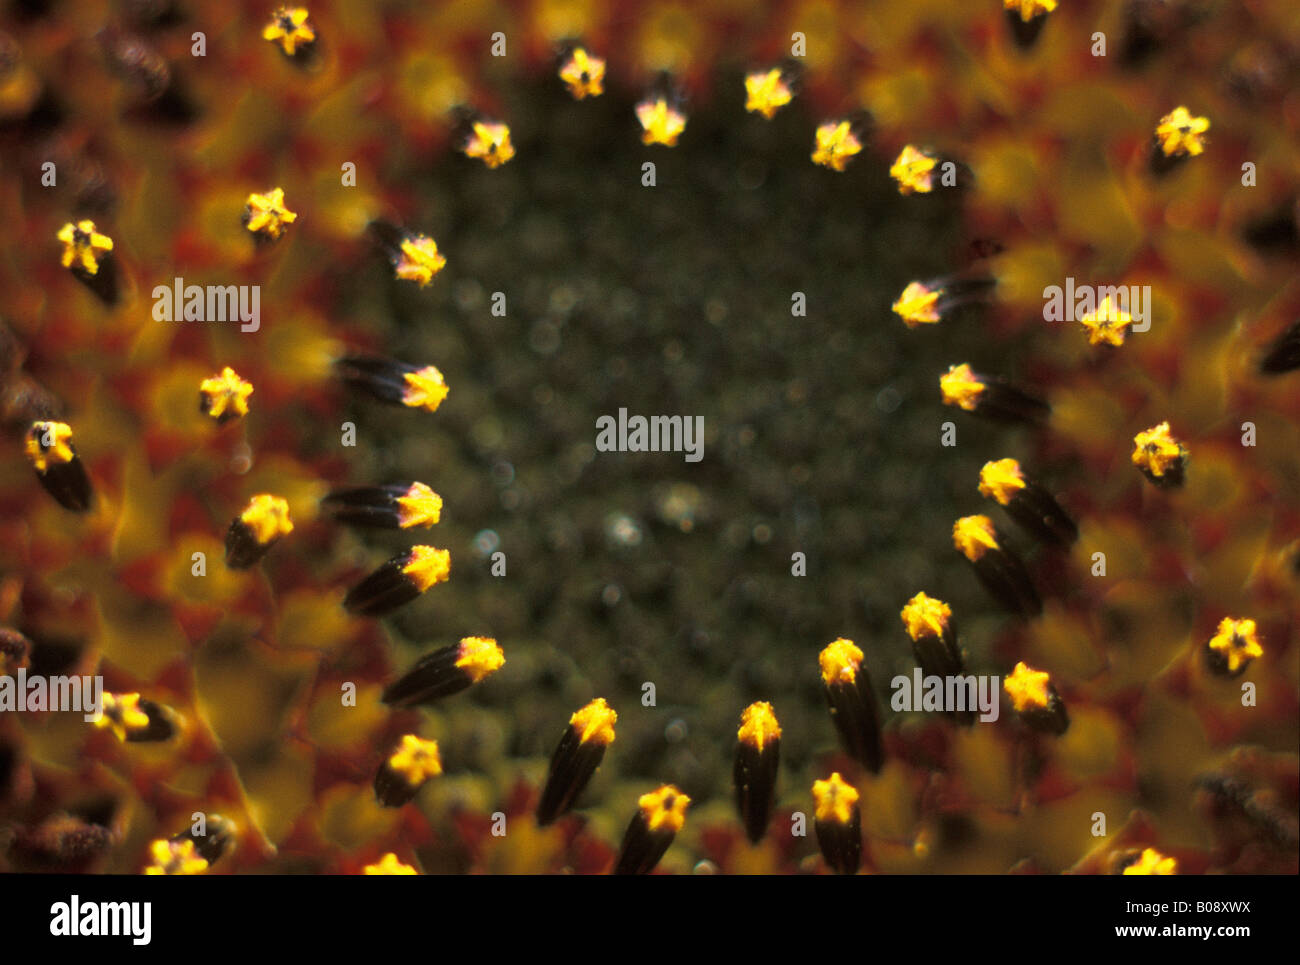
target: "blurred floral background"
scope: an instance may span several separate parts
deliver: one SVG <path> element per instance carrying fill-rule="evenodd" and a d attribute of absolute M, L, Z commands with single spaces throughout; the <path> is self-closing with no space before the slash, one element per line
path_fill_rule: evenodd
<path fill-rule="evenodd" d="M 182 724 L 169 742 L 128 743 L 70 713 L 0 713 L 0 869 L 136 872 L 199 811 L 232 821 L 233 841 L 211 872 L 355 873 L 390 852 L 426 873 L 607 871 L 640 794 L 672 782 L 693 801 L 661 870 L 752 873 L 824 871 L 813 835 L 791 836 L 789 813 L 812 811 L 811 783 L 837 769 L 859 789 L 867 868 L 884 873 L 1107 871 L 1134 849 L 1155 848 L 1185 872 L 1297 872 L 1300 519 L 1300 374 L 1261 375 L 1259 358 L 1300 316 L 1300 13 L 1291 0 L 1061 0 L 1030 47 L 1018 44 L 1000 0 L 313 2 L 313 56 L 290 58 L 263 35 L 272 7 L 240 0 L 6 0 L 0 29 L 0 334 L 0 623 L 29 640 L 28 673 L 102 673 L 106 688 L 171 708 Z M 1005 705 L 999 722 L 963 728 L 942 715 L 892 712 L 886 683 L 916 666 L 898 610 L 922 589 L 952 605 L 970 672 L 1006 675 L 1019 660 L 1050 672 L 1072 721 L 1061 738 L 1032 733 Z M 445 499 L 441 522 L 418 540 L 451 550 L 452 578 L 385 620 L 350 617 L 339 604 L 347 587 L 413 542 L 409 533 L 353 532 L 322 516 L 317 501 L 333 487 L 419 479 Z M 881 700 L 887 764 L 872 776 L 839 751 L 817 671 L 817 652 L 837 636 L 858 642 Z M 618 711 L 617 737 L 574 814 L 543 830 L 529 816 L 569 715 L 596 696 Z M 748 844 L 732 804 L 731 765 L 742 708 L 771 700 L 783 730 L 776 816 L 763 843 Z M 954 519 L 987 511 L 1029 563 L 1046 609 L 1026 623 L 1000 613 L 951 544 Z M 390 711 L 378 695 L 422 654 L 467 636 L 496 637 L 507 661 L 490 679 L 429 709 Z M 1070 551 L 1036 550 L 976 492 L 981 464 L 1015 456 L 1080 522 Z M 1152 327 L 1108 351 L 1074 322 L 1043 322 L 1043 289 L 1066 281 L 1151 286 Z M 385 406 L 344 391 L 330 363 L 350 351 L 438 366 L 451 392 L 434 414 Z M 22 451 L 28 425 L 46 417 L 69 422 L 97 495 L 89 514 L 70 513 L 43 491 Z M 942 405 L 938 376 L 965 361 L 1051 403 L 1046 427 L 1001 426 Z M 618 412 L 704 416 L 704 458 L 595 451 L 595 419 Z M 261 286 L 261 326 L 154 320 L 153 287 L 185 284 Z M 295 527 L 250 571 L 221 563 L 229 523 L 257 492 L 286 498 Z M 380 808 L 372 784 L 377 766 L 407 732 L 437 740 L 444 769 L 404 808 Z M 993 295 L 910 331 L 889 308 L 910 281 L 974 274 L 997 279 Z M 83 218 L 110 237 L 119 295 L 110 305 L 61 264 L 60 227 Z M 1191 454 L 1184 487 L 1157 490 L 1129 463 L 1135 434 L 1167 419 Z M 401 279 L 366 227 L 378 220 L 433 237 L 447 264 L 425 288 Z M 1204 152 L 1159 177 L 1149 164 L 1156 124 L 1179 105 L 1211 120 Z M 745 110 L 744 75 L 790 58 L 793 34 L 804 37 L 794 100 L 770 121 Z M 1227 616 L 1256 620 L 1263 652 L 1236 681 L 1206 670 L 1205 646 Z M 963 165 L 962 187 L 903 197 L 888 168 L 908 143 Z M 676 147 L 644 146 L 634 107 L 667 73 L 687 122 Z M 818 124 L 868 111 L 866 149 L 839 174 L 809 161 Z M 196 409 L 197 386 L 226 365 L 254 385 L 247 416 L 220 426 Z M 575 101 L 555 74 L 564 42 L 578 40 L 609 64 L 604 94 Z M 461 151 L 466 107 L 508 125 L 516 156 L 493 169 Z M 239 221 L 248 195 L 276 187 L 297 217 L 275 244 L 257 244 Z"/>

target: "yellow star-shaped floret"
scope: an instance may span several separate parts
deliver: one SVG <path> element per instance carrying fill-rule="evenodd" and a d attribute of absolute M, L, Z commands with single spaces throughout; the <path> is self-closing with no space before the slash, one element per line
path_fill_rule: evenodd
<path fill-rule="evenodd" d="M 760 751 L 769 743 L 780 740 L 782 732 L 771 704 L 766 702 L 756 702 L 746 707 L 742 714 L 741 725 L 738 731 L 738 740 Z"/>
<path fill-rule="evenodd" d="M 981 495 L 995 499 L 1000 505 L 1007 506 L 1016 494 L 1026 487 L 1026 482 L 1018 461 L 1010 458 L 988 462 L 982 467 L 978 489 Z"/>
<path fill-rule="evenodd" d="M 908 328 L 914 328 L 921 324 L 931 324 L 939 322 L 941 316 L 936 304 L 945 292 L 943 288 L 931 288 L 920 282 L 911 282 L 892 305 L 892 310 L 901 317 Z"/>
<path fill-rule="evenodd" d="M 1119 302 L 1115 300 L 1108 294 L 1094 311 L 1087 313 L 1078 320 L 1088 331 L 1090 345 L 1108 344 L 1114 346 L 1122 346 L 1126 335 L 1126 329 L 1133 321 L 1131 314 L 1122 308 Z"/>
<path fill-rule="evenodd" d="M 570 720 L 570 726 L 577 735 L 580 743 L 586 744 L 593 742 L 607 746 L 615 740 L 615 725 L 617 721 L 617 714 L 603 698 L 596 698 L 573 714 Z"/>
<path fill-rule="evenodd" d="M 1156 130 L 1156 138 L 1161 150 L 1167 157 L 1200 155 L 1204 150 L 1204 136 L 1210 127 L 1210 120 L 1206 117 L 1192 116 L 1186 107 L 1180 106 L 1161 119 Z"/>
<path fill-rule="evenodd" d="M 1004 688 L 1011 700 L 1016 711 L 1021 712 L 1028 710 L 1046 708 L 1051 701 L 1050 676 L 1047 672 L 1034 670 L 1023 662 L 1018 662 L 1011 675 L 1004 679 Z"/>
<path fill-rule="evenodd" d="M 969 364 L 964 364 L 951 366 L 948 372 L 941 376 L 940 381 L 942 399 L 944 404 L 957 406 L 966 411 L 974 411 L 977 407 L 981 395 L 987 388 L 981 377 L 972 370 Z"/>
<path fill-rule="evenodd" d="M 364 866 L 363 875 L 418 875 L 418 871 L 412 866 L 405 864 L 398 859 L 395 853 L 389 852 L 382 857 L 379 862 Z"/>
<path fill-rule="evenodd" d="M 606 65 L 603 59 L 592 57 L 583 47 L 576 47 L 571 53 L 559 70 L 559 76 L 575 99 L 580 100 L 588 96 L 600 96 L 603 92 L 603 80 L 605 75 Z"/>
<path fill-rule="evenodd" d="M 108 236 L 99 232 L 92 220 L 82 220 L 74 224 L 69 222 L 58 231 L 57 238 L 64 246 L 61 258 L 62 266 L 92 276 L 98 273 L 102 257 L 114 249 L 113 240 Z"/>
<path fill-rule="evenodd" d="M 839 772 L 833 772 L 829 779 L 815 781 L 812 789 L 815 803 L 815 816 L 818 821 L 848 825 L 851 821 L 859 800 L 859 793 L 853 786 L 844 781 Z"/>
<path fill-rule="evenodd" d="M 412 408 L 423 408 L 430 412 L 436 411 L 450 391 L 441 373 L 435 366 L 429 365 L 414 372 L 405 372 L 404 379 L 406 386 L 403 395 L 403 404 Z"/>
<path fill-rule="evenodd" d="M 838 638 L 820 651 L 819 658 L 819 666 L 823 682 L 828 686 L 837 683 L 851 683 L 855 681 L 857 672 L 864 658 L 863 651 L 855 645 L 853 641 L 843 638 Z"/>
<path fill-rule="evenodd" d="M 25 441 L 25 452 L 36 471 L 43 474 L 47 472 L 51 465 L 69 463 L 76 457 L 72 444 L 72 430 L 67 424 L 60 422 L 41 422 L 33 422 L 27 433 Z"/>
<path fill-rule="evenodd" d="M 125 742 L 130 734 L 148 728 L 151 719 L 140 707 L 141 696 L 137 693 L 119 694 L 103 693 L 100 714 L 92 720 L 96 727 L 110 729 L 119 740 Z"/>
<path fill-rule="evenodd" d="M 422 739 L 411 733 L 402 737 L 399 747 L 389 758 L 387 762 L 389 768 L 403 777 L 411 787 L 417 788 L 429 779 L 443 773 L 438 745 L 435 741 Z"/>
<path fill-rule="evenodd" d="M 1053 11 L 1057 8 L 1058 0 L 1004 0 L 1004 9 L 1008 11 L 1017 12 L 1023 22 L 1028 22 L 1036 17 L 1044 15 Z"/>
<path fill-rule="evenodd" d="M 446 258 L 440 254 L 436 242 L 431 238 L 422 234 L 405 237 L 400 244 L 400 256 L 395 265 L 395 274 L 399 279 L 415 281 L 423 288 L 446 266 Z"/>
<path fill-rule="evenodd" d="M 1208 642 L 1208 647 L 1225 660 L 1228 671 L 1234 674 L 1249 663 L 1252 659 L 1263 655 L 1263 649 L 1258 639 L 1256 623 L 1253 619 L 1224 618 L 1218 626 L 1216 635 Z"/>
<path fill-rule="evenodd" d="M 239 517 L 240 521 L 247 527 L 257 543 L 264 546 L 277 539 L 293 531 L 294 527 L 289 514 L 288 502 L 283 498 L 267 494 L 259 494 L 254 496 Z"/>
<path fill-rule="evenodd" d="M 638 800 L 638 807 L 650 831 L 657 831 L 664 829 L 674 833 L 681 830 L 684 824 L 686 810 L 692 800 L 672 785 L 663 785 L 659 789 L 641 796 Z"/>
<path fill-rule="evenodd" d="M 507 124 L 496 122 L 475 122 L 472 126 L 473 133 L 464 146 L 464 152 L 468 157 L 481 159 L 487 167 L 494 169 L 505 163 L 515 156 L 515 152 L 510 137 L 510 130 Z"/>
<path fill-rule="evenodd" d="M 990 518 L 982 515 L 973 515 L 958 519 L 953 528 L 953 537 L 954 545 L 970 562 L 975 562 L 982 558 L 987 551 L 999 549 L 996 531 Z"/>
<path fill-rule="evenodd" d="M 848 160 L 862 150 L 862 144 L 854 134 L 849 121 L 826 122 L 818 127 L 815 133 L 815 149 L 811 156 L 813 162 L 840 172 L 844 171 Z"/>
<path fill-rule="evenodd" d="M 209 862 L 197 853 L 194 842 L 189 837 L 176 840 L 159 839 L 150 844 L 151 863 L 143 870 L 145 875 L 191 875 L 202 874 L 208 870 Z"/>
<path fill-rule="evenodd" d="M 941 637 L 947 628 L 951 617 L 951 608 L 943 601 L 929 596 L 923 592 L 919 592 L 903 607 L 900 616 L 911 639 L 915 641 L 928 636 Z"/>
<path fill-rule="evenodd" d="M 670 147 L 675 146 L 686 125 L 686 117 L 670 106 L 665 98 L 661 97 L 656 100 L 642 102 L 636 106 L 636 115 L 643 129 L 642 140 L 645 145 L 660 144 Z"/>
<path fill-rule="evenodd" d="M 1167 421 L 1137 434 L 1134 439 L 1133 464 L 1139 468 L 1158 478 L 1176 468 L 1186 456 L 1187 449 L 1172 436 L 1169 423 Z"/>
<path fill-rule="evenodd" d="M 1153 848 L 1145 848 L 1137 860 L 1123 869 L 1123 875 L 1175 875 L 1177 871 L 1177 864 L 1174 858 L 1165 856 Z"/>
<path fill-rule="evenodd" d="M 936 159 L 909 144 L 903 150 L 890 168 L 890 174 L 898 184 L 899 193 L 905 195 L 915 193 L 930 193 L 933 188 L 933 172 L 937 163 Z"/>
<path fill-rule="evenodd" d="M 429 527 L 439 522 L 443 501 L 441 497 L 428 486 L 420 482 L 414 482 L 402 496 L 397 497 L 399 526 L 403 529 L 420 526 Z"/>
<path fill-rule="evenodd" d="M 504 652 L 495 639 L 483 637 L 467 637 L 460 640 L 458 657 L 454 664 L 465 672 L 475 684 L 479 682 L 503 666 L 505 662 Z"/>
<path fill-rule="evenodd" d="M 220 423 L 246 416 L 249 410 L 248 399 L 254 390 L 253 385 L 243 379 L 231 368 L 227 366 L 219 374 L 203 380 L 200 386 L 202 412 Z"/>
<path fill-rule="evenodd" d="M 765 72 L 760 71 L 748 74 L 744 80 L 747 97 L 745 108 L 747 111 L 761 114 L 770 120 L 780 108 L 792 101 L 793 93 L 778 67 Z"/>
<path fill-rule="evenodd" d="M 244 217 L 244 224 L 249 232 L 274 240 L 280 237 L 286 226 L 296 221 L 297 214 L 286 207 L 283 190 L 277 187 L 264 194 L 251 192 L 246 202 Z"/>
<path fill-rule="evenodd" d="M 309 23 L 309 13 L 306 8 L 298 7 L 291 8 L 281 7 L 274 14 L 262 33 L 263 38 L 278 45 L 286 56 L 294 56 L 300 48 L 313 44 L 316 39 L 315 28 Z"/>
<path fill-rule="evenodd" d="M 434 585 L 447 580 L 450 573 L 450 552 L 429 546 L 420 545 L 411 548 L 407 556 L 407 561 L 402 568 L 404 575 L 410 578 L 413 585 L 422 593 Z"/>

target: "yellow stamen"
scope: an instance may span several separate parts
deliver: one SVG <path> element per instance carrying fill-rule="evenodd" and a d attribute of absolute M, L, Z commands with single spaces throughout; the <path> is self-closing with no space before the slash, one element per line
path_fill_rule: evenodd
<path fill-rule="evenodd" d="M 815 816 L 818 821 L 847 825 L 851 822 L 854 810 L 859 800 L 859 793 L 853 786 L 844 781 L 839 772 L 833 772 L 829 779 L 815 781 L 812 790 L 815 803 Z"/>
<path fill-rule="evenodd" d="M 395 266 L 395 274 L 399 279 L 415 281 L 423 288 L 446 266 L 446 258 L 439 253 L 435 240 L 427 236 L 420 234 L 404 238 L 400 244 L 400 257 Z"/>
<path fill-rule="evenodd" d="M 241 522 L 249 529 L 255 541 L 260 545 L 264 546 L 276 539 L 293 531 L 293 524 L 290 518 L 288 504 L 285 499 L 267 494 L 258 494 L 253 497 L 249 504 L 239 517 Z"/>
<path fill-rule="evenodd" d="M 285 206 L 284 193 L 281 188 L 277 187 L 264 194 L 251 193 L 246 202 L 245 225 L 248 231 L 255 234 L 261 234 L 273 240 L 281 236 L 286 226 L 296 221 L 297 214 Z"/>
<path fill-rule="evenodd" d="M 286 55 L 293 56 L 300 46 L 307 46 L 315 42 L 316 34 L 313 26 L 308 22 L 309 12 L 302 7 L 290 8 L 281 7 L 272 16 L 271 20 L 264 29 L 262 35 L 264 39 L 277 44 Z"/>
<path fill-rule="evenodd" d="M 847 161 L 862 150 L 862 144 L 852 132 L 850 122 L 844 121 L 823 123 L 815 132 L 815 149 L 811 156 L 813 162 L 840 172 L 844 171 Z"/>
<path fill-rule="evenodd" d="M 864 656 L 863 652 L 850 640 L 843 638 L 838 638 L 823 649 L 819 655 L 819 665 L 823 681 L 828 686 L 837 682 L 846 683 L 853 683 Z"/>
<path fill-rule="evenodd" d="M 412 866 L 402 863 L 392 851 L 382 857 L 379 862 L 364 866 L 363 875 L 418 875 L 417 870 Z"/>
<path fill-rule="evenodd" d="M 1156 129 L 1156 138 L 1161 150 L 1166 157 L 1200 155 L 1204 150 L 1205 133 L 1210 127 L 1209 118 L 1193 116 L 1185 106 L 1180 106 L 1161 119 Z"/>
<path fill-rule="evenodd" d="M 82 220 L 74 224 L 70 222 L 64 225 L 57 234 L 57 238 L 64 246 L 61 258 L 63 267 L 80 271 L 92 276 L 97 275 L 103 255 L 113 250 L 114 244 L 111 238 L 97 231 L 95 224 L 90 220 Z"/>
<path fill-rule="evenodd" d="M 1210 649 L 1225 658 L 1228 672 L 1235 673 L 1247 664 L 1252 659 L 1263 655 L 1263 649 L 1258 639 L 1256 623 L 1253 619 L 1237 619 L 1225 617 L 1220 623 L 1216 635 L 1207 643 Z"/>
<path fill-rule="evenodd" d="M 951 366 L 948 372 L 941 377 L 940 384 L 943 402 L 947 405 L 955 405 L 966 411 L 973 411 L 977 408 L 980 397 L 987 387 L 978 375 L 974 373 L 969 364 L 964 363 L 960 365 Z"/>
<path fill-rule="evenodd" d="M 987 462 L 981 470 L 978 491 L 987 498 L 994 498 L 1000 505 L 1007 506 L 1018 491 L 1025 489 L 1026 483 L 1022 471 L 1017 460 L 1009 458 Z"/>
<path fill-rule="evenodd" d="M 419 545 L 411 548 L 408 555 L 408 561 L 403 567 L 403 572 L 422 593 L 434 585 L 447 580 L 450 573 L 450 552 L 429 546 Z"/>
<path fill-rule="evenodd" d="M 151 863 L 143 870 L 145 875 L 194 875 L 206 872 L 209 866 L 209 862 L 197 853 L 194 842 L 188 838 L 177 840 L 158 839 L 150 844 Z"/>
<path fill-rule="evenodd" d="M 664 785 L 655 791 L 642 795 L 638 801 L 638 807 L 650 831 L 665 829 L 674 833 L 680 830 L 684 824 L 686 810 L 691 799 L 672 785 Z"/>
<path fill-rule="evenodd" d="M 755 72 L 747 75 L 744 82 L 747 95 L 745 109 L 750 112 L 759 113 L 770 120 L 780 108 L 792 101 L 793 93 L 783 77 L 780 69 L 775 68 L 765 72 Z"/>
<path fill-rule="evenodd" d="M 465 671 L 474 683 L 478 683 L 505 664 L 504 652 L 495 639 L 480 637 L 465 637 L 460 642 L 459 655 L 455 665 Z"/>
<path fill-rule="evenodd" d="M 670 147 L 675 146 L 686 125 L 686 119 L 684 115 L 669 106 L 665 98 L 661 97 L 653 101 L 644 101 L 636 106 L 636 115 L 643 129 L 642 141 L 644 145 L 660 144 Z"/>
<path fill-rule="evenodd" d="M 1137 434 L 1134 439 L 1133 464 L 1158 478 L 1163 476 L 1178 465 L 1186 456 L 1187 449 L 1172 436 L 1169 423 L 1167 421 Z"/>
<path fill-rule="evenodd" d="M 781 736 L 781 729 L 770 702 L 755 702 L 747 707 L 742 713 L 741 725 L 738 732 L 738 740 L 751 746 L 760 751 L 770 742 L 779 740 Z"/>
<path fill-rule="evenodd" d="M 387 764 L 390 769 L 403 777 L 411 788 L 418 787 L 430 778 L 440 775 L 442 771 L 439 749 L 435 741 L 422 739 L 412 733 L 402 737 L 399 747 L 387 760 Z"/>
<path fill-rule="evenodd" d="M 52 464 L 65 464 L 71 462 L 76 456 L 71 444 L 72 430 L 67 424 L 59 422 L 34 422 L 29 429 L 25 441 L 25 453 L 37 472 L 44 474 Z"/>
<path fill-rule="evenodd" d="M 943 288 L 932 289 L 920 282 L 911 282 L 892 305 L 892 310 L 902 318 L 908 328 L 914 328 L 921 323 L 931 324 L 939 322 L 941 318 L 936 304 L 945 292 Z"/>
<path fill-rule="evenodd" d="M 131 733 L 142 731 L 150 725 L 150 717 L 139 707 L 140 693 L 119 694 L 103 693 L 101 700 L 101 713 L 92 721 L 97 728 L 109 728 L 118 739 L 125 742 Z"/>
<path fill-rule="evenodd" d="M 415 481 L 404 495 L 397 498 L 399 526 L 404 529 L 420 526 L 429 527 L 439 522 L 443 501 L 441 497 L 425 484 Z"/>
<path fill-rule="evenodd" d="M 406 373 L 404 379 L 407 384 L 403 397 L 403 404 L 409 407 L 425 409 L 430 412 L 436 411 L 450 391 L 441 373 L 435 366 L 429 365 L 415 372 Z"/>
<path fill-rule="evenodd" d="M 573 714 L 570 720 L 570 727 L 578 734 L 580 743 L 594 742 L 607 746 L 615 740 L 614 724 L 618 721 L 616 712 L 608 706 L 604 698 L 597 698 Z"/>
<path fill-rule="evenodd" d="M 464 152 L 468 157 L 481 159 L 487 167 L 494 169 L 507 162 L 516 154 L 510 139 L 510 129 L 505 123 L 495 122 L 476 122 L 472 124 L 473 134 L 464 147 Z"/>
<path fill-rule="evenodd" d="M 898 183 L 900 194 L 929 193 L 933 190 L 933 171 L 937 163 L 936 159 L 909 144 L 902 151 L 891 167 L 890 174 Z"/>
<path fill-rule="evenodd" d="M 911 639 L 915 641 L 927 636 L 941 637 L 947 628 L 951 617 L 951 608 L 944 601 L 930 597 L 925 592 L 919 592 L 903 607 L 900 616 Z"/>
<path fill-rule="evenodd" d="M 1036 17 L 1052 12 L 1057 8 L 1058 0 L 1004 0 L 1004 10 L 1018 12 L 1022 21 L 1027 23 Z"/>
<path fill-rule="evenodd" d="M 1174 858 L 1165 856 L 1153 848 L 1145 848 L 1138 860 L 1124 868 L 1122 874 L 1127 875 L 1173 875 L 1177 873 L 1177 863 Z"/>
<path fill-rule="evenodd" d="M 955 547 L 971 562 L 977 562 L 987 551 L 999 549 L 995 528 L 989 517 L 981 515 L 973 515 L 958 519 L 953 528 L 953 538 Z"/>
<path fill-rule="evenodd" d="M 1129 312 L 1122 309 L 1117 301 L 1113 301 L 1111 296 L 1107 295 L 1095 311 L 1087 313 L 1078 320 L 1088 331 L 1090 345 L 1107 344 L 1118 347 L 1125 341 L 1127 326 L 1131 325 L 1133 320 Z"/>
<path fill-rule="evenodd" d="M 248 398 L 254 391 L 253 385 L 243 379 L 229 366 L 223 368 L 220 374 L 203 380 L 200 386 L 200 392 L 205 402 L 204 411 L 210 417 L 219 421 L 225 418 L 243 417 L 249 413 Z"/>
<path fill-rule="evenodd" d="M 1011 700 L 1016 711 L 1021 712 L 1028 710 L 1046 708 L 1051 700 L 1049 673 L 1034 670 L 1023 662 L 1018 662 L 1011 675 L 1004 679 L 1004 688 Z"/>
<path fill-rule="evenodd" d="M 606 65 L 604 60 L 590 56 L 584 48 L 576 47 L 559 70 L 559 77 L 568 87 L 571 94 L 575 99 L 580 100 L 588 96 L 600 96 L 603 92 L 603 80 L 605 75 Z"/>

